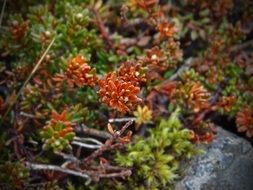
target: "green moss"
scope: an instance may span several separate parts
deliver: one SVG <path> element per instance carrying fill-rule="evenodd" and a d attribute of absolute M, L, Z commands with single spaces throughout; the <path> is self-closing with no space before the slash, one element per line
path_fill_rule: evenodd
<path fill-rule="evenodd" d="M 123 153 L 119 152 L 116 157 L 116 162 L 118 162 L 121 166 L 130 167 L 133 169 L 133 174 L 128 180 L 128 186 L 132 189 L 156 189 L 171 188 L 178 176 L 179 167 L 179 162 L 184 159 L 190 157 L 198 152 L 190 140 L 191 136 L 190 135 L 189 130 L 182 128 L 180 121 L 178 117 L 179 110 L 177 110 L 166 120 L 162 119 L 158 125 L 154 128 L 150 129 L 148 138 L 136 137 L 134 143 L 129 145 L 127 149 L 127 152 Z"/>

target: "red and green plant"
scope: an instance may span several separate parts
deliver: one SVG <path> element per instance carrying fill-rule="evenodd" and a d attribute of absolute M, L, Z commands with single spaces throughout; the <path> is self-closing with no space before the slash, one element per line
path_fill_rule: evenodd
<path fill-rule="evenodd" d="M 197 153 L 193 146 L 198 143 L 211 143 L 215 136 L 216 118 L 223 117 L 234 122 L 237 130 L 245 134 L 246 138 L 251 139 L 253 135 L 253 79 L 251 39 L 252 2 L 248 0 L 242 3 L 231 0 L 188 1 L 128 0 L 120 1 L 110 0 L 104 1 L 100 0 L 24 1 L 7 1 L 1 18 L 0 61 L 0 145 L 1 157 L 0 161 L 1 171 L 11 167 L 8 175 L 0 175 L 0 179 L 7 182 L 0 185 L 1 188 L 28 189 L 37 186 L 76 189 L 86 180 L 85 189 L 110 188 L 122 189 L 139 187 L 149 189 L 172 188 L 180 169 L 180 162 Z M 68 179 L 68 174 L 78 178 Z M 14 169 L 19 165 L 20 170 Z"/>

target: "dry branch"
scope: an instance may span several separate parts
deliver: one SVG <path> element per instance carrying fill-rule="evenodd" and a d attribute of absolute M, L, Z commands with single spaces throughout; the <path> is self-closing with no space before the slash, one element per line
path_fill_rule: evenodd
<path fill-rule="evenodd" d="M 72 175 L 77 176 L 84 178 L 87 178 L 85 179 L 90 180 L 90 176 L 83 172 L 74 171 L 69 169 L 58 166 L 52 165 L 40 164 L 36 164 L 28 162 L 26 162 L 26 165 L 28 169 L 33 170 L 51 170 L 60 172 Z"/>
<path fill-rule="evenodd" d="M 132 119 L 131 121 L 127 122 L 121 129 L 121 130 L 116 132 L 111 138 L 107 140 L 103 146 L 101 146 L 101 148 L 95 151 L 90 155 L 84 159 L 83 158 L 82 163 L 86 166 L 93 160 L 104 153 L 106 151 L 116 149 L 122 147 L 123 145 L 122 143 L 118 143 L 114 144 L 113 143 L 117 138 L 121 136 L 130 125 L 132 125 L 133 121 Z"/>
<path fill-rule="evenodd" d="M 86 126 L 85 125 L 81 125 L 81 131 L 86 134 L 89 135 L 99 137 L 104 139 L 108 139 L 112 137 L 111 136 L 109 133 L 102 131 L 97 130 L 95 129 L 89 128 Z"/>

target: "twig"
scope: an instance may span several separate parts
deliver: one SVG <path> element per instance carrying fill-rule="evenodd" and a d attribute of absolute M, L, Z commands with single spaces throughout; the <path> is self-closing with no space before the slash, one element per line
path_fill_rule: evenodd
<path fill-rule="evenodd" d="M 87 169 L 87 167 L 93 160 L 106 151 L 122 147 L 125 145 L 123 143 L 115 142 L 117 143 L 113 144 L 114 141 L 118 139 L 133 122 L 133 120 L 132 120 L 128 122 L 120 129 L 122 130 L 118 131 L 107 140 L 104 145 L 90 145 L 81 142 L 75 141 L 72 142 L 72 144 L 77 144 L 80 146 L 91 147 L 97 147 L 99 146 L 99 149 L 95 151 L 90 155 L 81 161 L 84 164 L 76 169 L 76 166 L 72 165 L 72 162 L 76 162 L 76 158 L 71 155 L 64 154 L 64 153 L 59 155 L 63 156 L 65 159 L 69 159 L 69 161 L 65 162 L 64 166 L 74 166 L 75 168 L 69 169 L 65 167 L 64 168 L 62 164 L 62 167 L 53 165 L 37 164 L 29 163 L 31 162 L 26 162 L 26 165 L 29 169 L 34 170 L 52 170 L 60 172 L 85 178 L 89 180 L 99 181 L 100 178 L 110 178 L 119 177 L 123 178 L 131 175 L 131 170 L 117 167 L 110 166 L 109 168 L 106 169 L 106 164 L 102 169 L 96 168 L 99 170 L 93 170 Z M 110 171 L 111 169 L 111 173 L 107 173 L 107 169 Z M 88 140 L 90 140 L 94 141 L 94 139 L 88 138 Z M 84 139 L 78 138 L 76 139 L 80 140 Z M 78 163 L 80 163 L 79 161 L 78 159 Z M 116 171 L 119 170 L 119 172 Z"/>
<path fill-rule="evenodd" d="M 79 160 L 77 158 L 70 154 L 67 154 L 60 152 L 56 154 L 59 155 L 63 157 L 64 159 L 76 162 Z"/>
<path fill-rule="evenodd" d="M 90 176 L 83 172 L 79 172 L 65 168 L 53 165 L 40 164 L 36 164 L 28 162 L 26 162 L 26 165 L 28 169 L 33 170 L 51 170 L 60 172 L 72 175 L 77 176 L 84 178 L 87 178 L 85 179 L 90 180 Z"/>
<path fill-rule="evenodd" d="M 88 144 L 76 141 L 72 141 L 71 144 L 80 146 L 81 147 L 92 149 L 97 149 L 101 147 L 101 145 L 96 145 Z"/>
<path fill-rule="evenodd" d="M 99 14 L 98 13 L 95 9 L 91 9 L 94 14 L 96 19 L 96 23 L 101 34 L 103 38 L 108 46 L 109 49 L 113 49 L 113 44 L 109 36 L 108 32 L 107 32 L 105 27 Z"/>
<path fill-rule="evenodd" d="M 102 131 L 97 130 L 95 129 L 89 128 L 83 124 L 82 123 L 81 128 L 82 132 L 88 135 L 90 135 L 98 137 L 105 139 L 111 138 L 111 135 L 109 133 Z"/>
<path fill-rule="evenodd" d="M 101 169 L 105 169 L 106 171 L 110 171 L 115 173 L 116 172 L 121 171 L 126 169 L 127 168 L 116 166 L 115 166 L 108 164 L 102 164 L 104 165 L 100 165 L 98 166 L 102 168 Z M 95 167 L 91 167 L 92 170 L 100 170 L 100 168 L 97 167 L 93 168 Z"/>
<path fill-rule="evenodd" d="M 116 132 L 115 135 L 114 135 L 112 140 L 114 140 L 123 134 L 127 128 L 133 124 L 133 120 L 131 120 L 127 122 L 120 130 L 121 131 Z"/>
<path fill-rule="evenodd" d="M 39 117 L 32 114 L 31 114 L 24 112 L 20 112 L 20 115 L 28 118 L 34 119 L 35 118 L 39 118 Z"/>
<path fill-rule="evenodd" d="M 111 123 L 114 123 L 119 122 L 119 123 L 123 122 L 127 122 L 133 120 L 135 120 L 135 117 L 125 117 L 123 118 L 112 118 L 108 120 L 110 124 Z"/>
<path fill-rule="evenodd" d="M 84 159 L 83 158 L 82 163 L 86 166 L 90 164 L 90 162 L 96 158 L 101 155 L 105 152 L 109 150 L 116 149 L 117 149 L 123 146 L 123 144 L 119 143 L 117 143 L 113 145 L 105 145 L 101 147 L 99 147 L 101 148 L 95 151 L 90 155 Z"/>
<path fill-rule="evenodd" d="M 112 139 L 107 140 L 105 144 L 99 149 L 95 151 L 90 155 L 84 159 L 83 158 L 82 163 L 84 163 L 84 165 L 87 165 L 93 160 L 97 157 L 104 153 L 106 151 L 122 147 L 124 145 L 121 143 L 112 144 L 116 139 L 122 135 L 125 131 L 133 122 L 132 120 L 128 122 L 121 128 L 121 130 L 116 132 L 111 138 Z"/>
<path fill-rule="evenodd" d="M 6 1 L 8 0 L 4 0 L 3 3 L 2 10 L 1 8 L 0 22 L 0 29 L 2 26 L 2 22 L 3 18 L 6 5 Z"/>
<path fill-rule="evenodd" d="M 251 40 L 250 40 L 242 44 L 237 45 L 233 46 L 230 50 L 230 52 L 236 52 L 241 50 L 249 46 L 253 46 L 253 39 Z"/>
<path fill-rule="evenodd" d="M 0 126 L 1 126 L 3 122 L 14 105 L 21 94 L 23 90 L 32 77 L 35 73 L 42 62 L 50 49 L 52 46 L 55 40 L 55 38 L 53 38 L 51 42 L 48 46 L 46 50 L 45 50 L 43 54 L 35 66 L 30 74 L 26 80 L 23 84 L 22 86 L 15 97 L 14 98 L 14 99 L 10 104 L 8 108 L 0 122 Z"/>
<path fill-rule="evenodd" d="M 98 178 L 108 178 L 119 177 L 123 177 L 121 178 L 129 176 L 132 174 L 131 170 L 127 170 L 123 171 L 116 173 L 102 174 L 97 175 L 100 177 Z"/>
<path fill-rule="evenodd" d="M 97 140 L 92 138 L 87 138 L 89 137 L 86 138 L 74 137 L 74 140 L 84 142 L 92 142 L 98 145 L 102 145 L 103 143 Z"/>

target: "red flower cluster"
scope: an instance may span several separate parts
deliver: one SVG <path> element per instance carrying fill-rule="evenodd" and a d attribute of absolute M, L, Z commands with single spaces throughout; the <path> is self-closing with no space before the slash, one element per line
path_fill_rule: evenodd
<path fill-rule="evenodd" d="M 238 112 L 236 116 L 236 121 L 237 127 L 239 132 L 246 132 L 246 135 L 249 137 L 253 137 L 253 109 L 249 107 L 244 108 L 242 111 L 240 111 Z"/>
<path fill-rule="evenodd" d="M 191 139 L 194 143 L 198 143 L 202 142 L 206 144 L 208 144 L 212 142 L 216 133 L 217 133 L 214 123 L 210 122 L 206 121 L 208 122 L 202 120 L 198 125 L 200 126 L 194 130 L 190 130 L 191 138 Z"/>
<path fill-rule="evenodd" d="M 209 101 L 208 103 L 209 95 L 200 82 L 196 82 L 198 83 L 194 83 L 191 88 L 188 95 L 189 95 L 188 99 L 188 103 L 191 108 L 192 108 L 194 112 L 198 112 L 202 109 L 208 108 L 209 106 Z"/>
<path fill-rule="evenodd" d="M 80 87 L 86 85 L 93 86 L 96 84 L 97 78 L 96 74 L 95 73 L 87 63 L 83 57 L 79 55 L 75 57 L 69 62 L 69 64 L 66 73 L 67 77 L 75 84 Z"/>
<path fill-rule="evenodd" d="M 191 139 L 194 143 L 198 144 L 198 143 L 202 142 L 206 144 L 208 144 L 213 141 L 214 137 L 214 135 L 212 133 L 208 132 L 203 135 L 199 135 L 196 133 L 192 131 L 190 131 L 191 133 Z"/>
<path fill-rule="evenodd" d="M 178 95 L 180 97 L 184 97 L 185 100 L 190 109 L 191 109 L 196 113 L 203 109 L 205 109 L 209 107 L 210 106 L 209 101 L 209 94 L 204 88 L 200 82 L 196 82 L 192 84 L 190 84 L 188 83 L 182 86 L 178 91 L 179 92 Z"/>
<path fill-rule="evenodd" d="M 174 36 L 174 35 L 177 31 L 176 27 L 171 23 L 166 22 L 162 22 L 158 24 L 157 28 L 160 33 L 162 37 L 166 37 L 170 38 Z"/>
<path fill-rule="evenodd" d="M 223 108 L 225 110 L 223 111 L 230 112 L 232 108 L 232 107 L 236 100 L 236 97 L 234 96 L 222 96 L 219 100 L 217 104 L 219 108 Z"/>
<path fill-rule="evenodd" d="M 115 109 L 123 113 L 129 112 L 135 105 L 141 101 L 142 100 L 136 96 L 140 92 L 140 88 L 135 86 L 130 82 L 127 82 L 123 80 L 114 73 L 108 73 L 105 78 L 100 80 L 99 83 L 100 90 L 98 92 L 101 98 L 100 101 Z"/>
<path fill-rule="evenodd" d="M 124 63 L 123 64 L 117 71 L 117 76 L 121 78 L 123 81 L 127 82 L 131 82 L 134 86 L 138 86 L 140 82 L 145 82 L 146 80 L 145 74 L 140 64 L 136 64 L 133 62 L 128 61 Z"/>
<path fill-rule="evenodd" d="M 165 60 L 165 58 L 161 50 L 158 50 L 160 49 L 156 46 L 157 47 L 153 47 L 152 49 L 147 50 L 146 55 L 147 53 L 147 60 L 146 60 L 148 63 L 156 65 L 160 63 L 160 62 Z"/>

